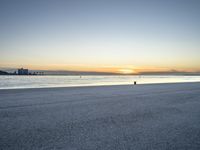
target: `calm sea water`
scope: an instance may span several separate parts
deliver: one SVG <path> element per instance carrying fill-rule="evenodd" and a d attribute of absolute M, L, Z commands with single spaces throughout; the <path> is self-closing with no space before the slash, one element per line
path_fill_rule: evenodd
<path fill-rule="evenodd" d="M 31 88 L 52 87 L 63 87 L 78 86 L 82 86 L 103 85 L 112 85 L 129 84 L 133 84 L 134 81 L 137 81 L 138 84 L 159 83 L 166 83 L 187 82 L 200 82 L 200 76 L 151 76 L 147 75 L 137 76 L 81 76 L 83 77 L 77 76 L 8 76 L 4 75 L 6 76 L 0 76 L 0 89 L 5 89 L 26 88 Z"/>

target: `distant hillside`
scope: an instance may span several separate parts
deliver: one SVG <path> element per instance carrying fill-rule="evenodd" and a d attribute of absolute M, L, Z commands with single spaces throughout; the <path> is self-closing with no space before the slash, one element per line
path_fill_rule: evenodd
<path fill-rule="evenodd" d="M 9 73 L 4 71 L 1 71 L 0 69 L 0 75 L 9 75 Z"/>
<path fill-rule="evenodd" d="M 190 75 L 192 75 L 190 76 L 195 75 L 200 75 L 200 72 L 186 72 L 173 70 L 172 71 L 168 71 L 158 72 L 141 72 L 138 74 L 143 75 L 187 75 L 185 76 Z"/>

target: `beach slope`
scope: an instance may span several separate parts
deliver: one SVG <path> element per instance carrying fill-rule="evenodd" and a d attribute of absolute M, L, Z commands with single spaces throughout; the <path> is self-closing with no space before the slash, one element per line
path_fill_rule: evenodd
<path fill-rule="evenodd" d="M 123 150 L 134 149 L 141 150 L 145 149 L 152 150 L 162 150 L 171 149 L 182 150 L 186 149 L 195 150 L 200 150 L 200 83 L 178 83 L 174 84 L 128 85 L 89 87 L 52 88 L 36 89 L 20 89 L 0 90 L 0 149 L 7 150 L 11 149 L 20 150 L 24 149 L 28 150 L 51 149 L 84 150 L 93 150 L 97 149 L 108 150 Z"/>

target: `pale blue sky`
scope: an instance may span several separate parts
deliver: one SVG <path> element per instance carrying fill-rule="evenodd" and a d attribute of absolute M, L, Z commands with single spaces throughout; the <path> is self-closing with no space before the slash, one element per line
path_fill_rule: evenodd
<path fill-rule="evenodd" d="M 93 0 L 89 1 L 77 0 L 16 0 L 0 0 L 0 63 L 1 67 L 19 67 L 24 66 L 36 69 L 56 69 L 56 68 L 65 70 L 72 69 L 97 68 L 109 67 L 130 69 L 147 68 L 161 68 L 185 70 L 200 70 L 200 0 L 131 0 L 112 1 L 112 0 L 101 1 Z"/>

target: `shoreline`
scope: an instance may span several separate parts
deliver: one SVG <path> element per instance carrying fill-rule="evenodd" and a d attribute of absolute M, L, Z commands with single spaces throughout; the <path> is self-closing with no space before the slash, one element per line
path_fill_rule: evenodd
<path fill-rule="evenodd" d="M 58 89 L 62 88 L 60 89 L 67 88 L 82 88 L 87 87 L 85 88 L 92 87 L 105 87 L 120 86 L 134 86 L 147 85 L 159 85 L 168 84 L 166 85 L 171 84 L 185 84 L 200 83 L 200 81 L 191 81 L 187 82 L 175 82 L 159 83 L 138 83 L 135 85 L 134 85 L 134 81 L 132 84 L 122 84 L 106 85 L 82 85 L 78 86 L 80 85 L 76 86 L 77 85 L 71 86 L 54 86 L 50 87 L 52 86 L 46 87 L 32 87 L 28 88 L 30 87 L 23 88 L 19 87 L 21 88 L 0 88 L 0 91 L 11 90 L 23 90 L 30 89 L 28 90 L 41 89 Z"/>

